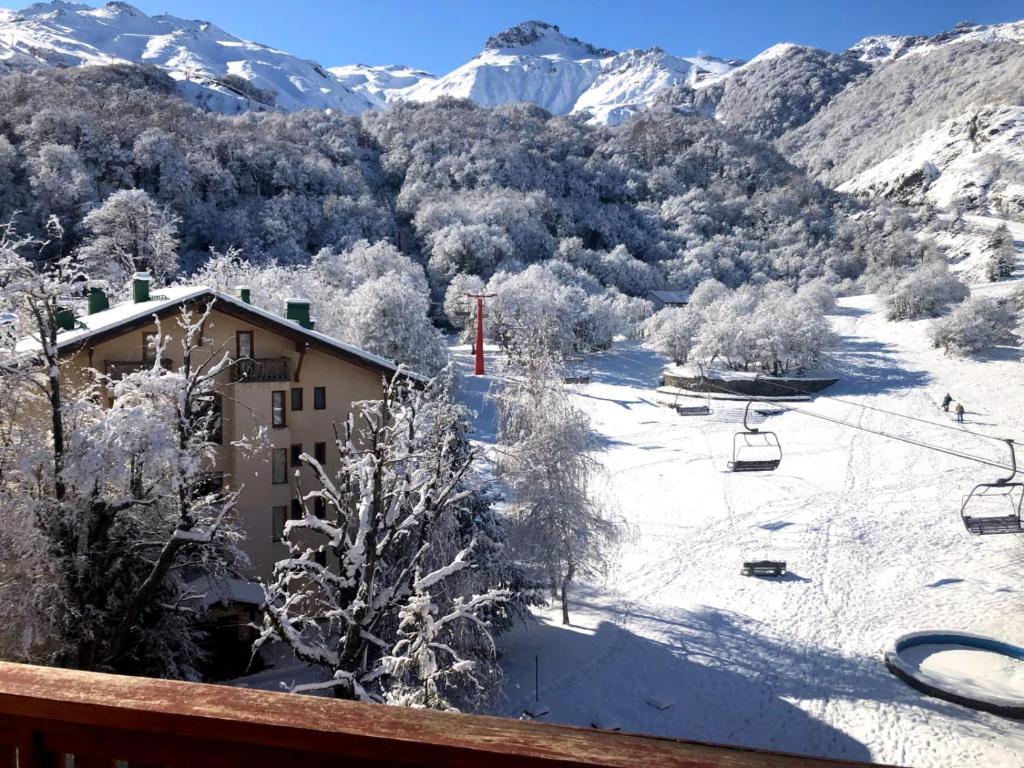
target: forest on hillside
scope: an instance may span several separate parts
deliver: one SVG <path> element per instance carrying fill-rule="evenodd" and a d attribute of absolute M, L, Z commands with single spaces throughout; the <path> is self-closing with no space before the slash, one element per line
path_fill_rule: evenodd
<path fill-rule="evenodd" d="M 63 233 L 48 253 L 74 251 L 95 236 L 84 220 L 119 190 L 140 189 L 175 218 L 180 269 L 193 271 L 215 250 L 235 248 L 253 263 L 304 264 L 324 248 L 343 251 L 361 240 L 386 240 L 426 267 L 435 299 L 459 272 L 489 277 L 571 254 L 573 266 L 628 294 L 636 296 L 655 286 L 691 287 L 712 277 L 730 286 L 778 279 L 796 283 L 822 276 L 841 290 L 879 280 L 881 272 L 920 262 L 925 247 L 913 238 L 916 214 L 900 208 L 872 206 L 838 194 L 811 180 L 769 146 L 705 117 L 662 106 L 615 129 L 588 125 L 573 117 L 553 117 L 535 106 L 513 105 L 487 109 L 451 99 L 425 105 L 405 104 L 355 117 L 319 111 L 228 116 L 202 112 L 180 98 L 171 79 L 153 68 L 117 66 L 8 75 L 0 80 L 0 219 L 13 218 L 18 232 L 44 237 L 50 216 L 59 218 Z"/>

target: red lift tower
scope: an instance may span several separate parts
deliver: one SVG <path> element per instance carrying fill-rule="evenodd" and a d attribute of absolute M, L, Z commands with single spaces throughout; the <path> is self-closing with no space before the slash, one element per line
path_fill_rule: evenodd
<path fill-rule="evenodd" d="M 475 353 L 475 375 L 484 375 L 485 371 L 484 362 L 484 299 L 493 297 L 497 294 L 464 294 L 468 298 L 476 299 L 476 324 Z"/>

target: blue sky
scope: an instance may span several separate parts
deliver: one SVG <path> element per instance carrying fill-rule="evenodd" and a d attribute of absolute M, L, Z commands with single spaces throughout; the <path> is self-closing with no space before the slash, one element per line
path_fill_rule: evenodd
<path fill-rule="evenodd" d="M 659 46 L 679 56 L 704 52 L 726 57 L 749 58 L 776 42 L 797 42 L 839 51 L 868 34 L 935 34 L 964 19 L 986 23 L 1024 19 L 1024 4 L 1019 0 L 978 0 L 974 2 L 938 0 L 630 0 L 334 0 L 135 0 L 134 5 L 150 14 L 166 12 L 180 17 L 209 19 L 234 34 L 332 65 L 351 63 L 402 63 L 440 73 L 448 72 L 478 52 L 488 36 L 523 20 L 539 19 L 559 25 L 564 32 L 597 45 L 618 50 Z M 0 0 L 0 7 L 21 8 L 28 3 Z"/>

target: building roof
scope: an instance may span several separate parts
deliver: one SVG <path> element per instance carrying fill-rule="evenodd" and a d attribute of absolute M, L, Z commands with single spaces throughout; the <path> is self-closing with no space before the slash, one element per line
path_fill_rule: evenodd
<path fill-rule="evenodd" d="M 689 302 L 691 293 L 683 291 L 652 290 L 648 294 L 667 304 L 684 304 Z"/>
<path fill-rule="evenodd" d="M 137 303 L 125 302 L 100 312 L 76 318 L 76 327 L 72 330 L 59 332 L 57 339 L 58 353 L 71 352 L 129 331 L 134 327 L 148 325 L 156 318 L 162 319 L 176 312 L 185 303 L 212 301 L 214 310 L 246 319 L 257 325 L 262 325 L 280 333 L 307 342 L 312 347 L 362 366 L 389 373 L 397 372 L 399 366 L 393 361 L 300 325 L 279 315 L 246 303 L 238 298 L 205 286 L 178 286 L 153 290 L 150 301 Z M 29 355 L 39 351 L 39 340 L 33 337 L 24 337 L 16 344 L 16 352 Z M 402 372 L 414 380 L 426 381 L 423 375 L 407 370 Z"/>

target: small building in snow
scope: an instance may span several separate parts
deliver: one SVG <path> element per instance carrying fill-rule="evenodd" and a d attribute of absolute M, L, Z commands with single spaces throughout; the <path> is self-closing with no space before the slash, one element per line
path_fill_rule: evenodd
<path fill-rule="evenodd" d="M 691 293 L 683 291 L 661 290 L 653 290 L 648 292 L 647 298 L 654 304 L 655 312 L 667 307 L 685 307 L 689 302 Z"/>

